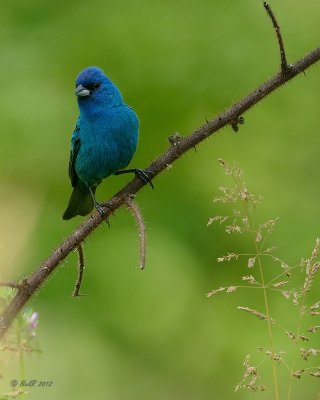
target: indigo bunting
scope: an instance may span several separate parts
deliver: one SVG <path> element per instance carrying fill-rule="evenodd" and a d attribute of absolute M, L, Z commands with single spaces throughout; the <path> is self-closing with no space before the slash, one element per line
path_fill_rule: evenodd
<path fill-rule="evenodd" d="M 121 170 L 129 164 L 137 148 L 139 132 L 139 120 L 132 108 L 125 104 L 119 90 L 103 72 L 99 67 L 88 67 L 77 76 L 75 93 L 77 97 L 80 113 L 72 136 L 69 166 L 69 175 L 73 189 L 68 206 L 63 215 L 64 220 L 70 219 L 77 215 L 85 216 L 95 207 L 100 214 L 104 214 L 103 207 L 96 201 L 95 194 L 96 189 L 103 179 L 113 174 L 117 175 L 128 172 L 133 172 L 146 182 L 151 183 L 147 172 L 139 169 Z"/>

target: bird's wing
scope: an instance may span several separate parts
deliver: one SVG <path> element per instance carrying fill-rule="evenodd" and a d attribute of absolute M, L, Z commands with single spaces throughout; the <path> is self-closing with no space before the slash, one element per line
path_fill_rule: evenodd
<path fill-rule="evenodd" d="M 72 186 L 75 187 L 77 183 L 78 177 L 76 172 L 75 167 L 76 158 L 80 148 L 81 143 L 80 140 L 80 127 L 78 123 L 77 123 L 71 139 L 71 147 L 69 163 L 69 175 L 71 182 Z"/>

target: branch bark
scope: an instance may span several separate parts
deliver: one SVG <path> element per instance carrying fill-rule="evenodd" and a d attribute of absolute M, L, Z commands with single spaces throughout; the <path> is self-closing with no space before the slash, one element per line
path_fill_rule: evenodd
<path fill-rule="evenodd" d="M 77 279 L 72 296 L 73 297 L 77 297 L 81 296 L 80 294 L 80 290 L 85 266 L 83 250 L 83 246 L 82 243 L 79 243 L 78 247 L 77 245 L 78 259 L 78 275 Z"/>
<path fill-rule="evenodd" d="M 285 72 L 282 70 L 270 79 L 255 89 L 245 97 L 187 136 L 176 141 L 147 168 L 154 178 L 189 150 L 210 136 L 216 135 L 224 126 L 234 124 L 244 113 L 271 93 L 320 60 L 320 49 L 319 47 L 295 63 Z M 99 213 L 95 213 L 85 221 L 59 245 L 45 261 L 28 277 L 24 279 L 23 284 L 17 286 L 18 291 L 15 296 L 0 317 L 0 339 L 4 335 L 19 312 L 26 303 L 48 278 L 58 265 L 92 233 L 105 219 Z M 141 190 L 145 183 L 138 178 L 135 178 L 124 187 L 109 200 L 105 205 L 106 218 L 126 203 L 127 198 Z"/>
<path fill-rule="evenodd" d="M 139 263 L 139 267 L 141 271 L 145 268 L 146 248 L 146 237 L 145 233 L 146 229 L 144 220 L 140 209 L 136 202 L 133 200 L 133 196 L 131 196 L 126 199 L 126 205 L 127 207 L 131 212 L 136 221 L 139 232 L 140 254 Z"/>
<path fill-rule="evenodd" d="M 281 33 L 280 28 L 280 27 L 274 14 L 270 6 L 267 2 L 264 2 L 263 4 L 272 22 L 275 31 L 277 36 L 278 43 L 280 54 L 281 64 L 281 68 L 282 74 L 286 74 L 290 66 L 289 66 L 287 62 L 285 50 Z"/>

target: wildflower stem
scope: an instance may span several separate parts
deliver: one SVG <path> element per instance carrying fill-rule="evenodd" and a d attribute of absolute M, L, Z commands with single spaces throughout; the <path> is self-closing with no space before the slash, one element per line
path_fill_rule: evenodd
<path fill-rule="evenodd" d="M 19 358 L 19 370 L 20 380 L 21 382 L 24 378 L 25 380 L 25 364 L 24 355 L 23 344 L 21 336 L 21 333 L 23 322 L 21 314 L 17 320 L 16 329 L 16 335 L 19 351 L 18 350 Z"/>
<path fill-rule="evenodd" d="M 269 286 L 275 281 L 283 276 L 288 274 L 289 271 L 291 274 L 291 271 L 299 267 L 299 265 L 295 265 L 295 266 L 290 267 L 285 271 L 271 279 L 266 285 L 267 287 Z"/>
<path fill-rule="evenodd" d="M 263 271 L 260 250 L 258 246 L 257 239 L 257 235 L 258 231 L 253 220 L 252 219 L 248 205 L 246 195 L 241 196 L 242 202 L 244 209 L 244 214 L 247 219 L 249 226 L 253 236 L 254 245 L 258 262 L 261 281 L 261 286 L 263 290 L 264 301 L 265 305 L 268 328 L 269 343 L 272 353 L 274 353 L 273 337 L 272 332 L 270 312 L 267 293 Z M 277 366 L 276 361 L 271 359 L 272 364 L 273 376 L 275 399 L 279 400 L 279 394 L 277 378 Z M 233 176 L 238 192 L 241 193 L 243 192 L 243 188 L 240 181 L 239 176 Z"/>
<path fill-rule="evenodd" d="M 301 305 L 299 308 L 299 313 L 298 326 L 296 336 L 294 342 L 294 350 L 293 348 L 294 353 L 292 365 L 292 367 L 290 371 L 290 377 L 287 400 L 290 400 L 292 391 L 293 379 L 294 376 L 293 373 L 295 371 L 298 355 L 298 342 L 300 337 L 302 321 L 302 318 L 304 306 L 306 294 L 306 291 L 304 290 L 302 298 Z"/>
<path fill-rule="evenodd" d="M 316 261 L 320 251 L 320 239 L 317 239 L 313 250 L 310 258 L 299 264 L 304 267 L 305 271 L 305 278 L 304 283 L 299 293 L 301 301 L 296 302 L 299 310 L 299 315 L 297 333 L 295 337 L 295 345 L 293 361 L 288 392 L 288 400 L 291 398 L 293 379 L 294 373 L 296 366 L 298 355 L 298 342 L 302 337 L 301 333 L 302 323 L 302 318 L 305 313 L 306 308 L 305 305 L 306 297 L 311 287 L 312 283 L 319 268 L 319 262 Z"/>
<path fill-rule="evenodd" d="M 270 347 L 272 352 L 274 352 L 273 338 L 272 331 L 269 306 L 265 282 L 262 265 L 261 260 L 256 243 L 255 244 L 257 252 L 257 256 L 260 274 L 262 284 L 265 306 L 267 319 L 268 329 Z M 277 379 L 277 365 L 275 360 L 271 360 L 272 364 L 273 374 L 274 387 L 275 393 L 275 400 L 279 400 L 278 384 Z"/>

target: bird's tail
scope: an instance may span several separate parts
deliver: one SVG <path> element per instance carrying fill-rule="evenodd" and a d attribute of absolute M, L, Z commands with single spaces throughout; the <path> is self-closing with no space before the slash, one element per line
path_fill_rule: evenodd
<path fill-rule="evenodd" d="M 86 188 L 75 187 L 72 193 L 69 201 L 68 206 L 63 215 L 63 220 L 68 220 L 78 215 L 84 216 L 91 212 L 94 204 L 90 191 Z M 92 188 L 94 194 L 96 187 Z"/>

